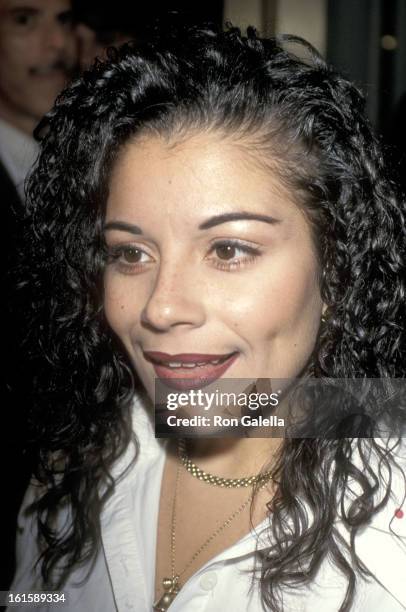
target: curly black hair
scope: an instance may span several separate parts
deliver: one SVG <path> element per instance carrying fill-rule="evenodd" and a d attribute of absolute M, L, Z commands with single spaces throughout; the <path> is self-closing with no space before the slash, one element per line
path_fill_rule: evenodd
<path fill-rule="evenodd" d="M 122 146 L 142 132 L 178 138 L 193 130 L 212 130 L 242 136 L 267 155 L 279 177 L 298 197 L 312 227 L 322 271 L 320 280 L 321 296 L 329 308 L 307 370 L 315 377 L 405 377 L 405 207 L 386 171 L 381 150 L 364 115 L 364 100 L 358 89 L 328 66 L 308 43 L 291 35 L 261 40 L 251 28 L 244 37 L 236 27 L 224 31 L 194 29 L 160 37 L 140 46 L 132 44 L 110 51 L 108 61 L 95 63 L 94 67 L 63 92 L 36 132 L 41 142 L 41 155 L 27 188 L 27 231 L 23 245 L 20 272 L 25 279 L 20 288 L 25 310 L 24 346 L 33 376 L 34 401 L 30 413 L 31 439 L 39 457 L 36 479 L 47 487 L 35 506 L 43 542 L 42 570 L 44 581 L 51 585 L 55 568 L 62 563 L 66 571 L 61 583 L 73 565 L 94 557 L 100 537 L 100 511 L 115 485 L 109 469 L 134 439 L 131 428 L 131 399 L 140 384 L 128 358 L 106 323 L 103 311 L 104 242 L 102 234 L 110 171 Z M 369 465 L 370 444 L 376 447 L 382 471 L 391 468 L 391 456 L 370 439 L 286 439 L 273 475 L 279 483 L 279 494 L 272 507 L 272 545 L 262 559 L 261 586 L 264 603 L 271 610 L 281 610 L 283 588 L 311 582 L 327 554 L 349 580 L 341 611 L 350 609 L 358 572 L 367 572 L 355 554 L 354 535 L 386 501 L 389 489 L 376 501 L 380 478 Z M 63 503 L 71 506 L 71 529 L 60 534 L 54 527 L 54 517 Z M 352 541 L 347 545 L 333 526 L 339 507 Z M 343 502 L 349 478 L 359 484 L 359 494 L 348 509 Z M 303 500 L 313 510 L 312 522 L 303 511 Z M 354 451 L 361 457 L 362 468 L 355 467 Z M 288 533 L 285 517 L 292 517 Z"/>

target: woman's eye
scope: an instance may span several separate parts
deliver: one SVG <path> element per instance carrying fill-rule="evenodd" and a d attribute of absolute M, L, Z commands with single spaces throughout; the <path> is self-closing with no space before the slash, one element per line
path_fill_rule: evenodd
<path fill-rule="evenodd" d="M 121 258 L 127 263 L 132 264 L 139 263 L 142 259 L 143 253 L 140 249 L 132 247 L 128 247 L 124 249 L 122 249 Z"/>
<path fill-rule="evenodd" d="M 235 258 L 238 250 L 236 246 L 234 245 L 226 244 L 224 245 L 220 245 L 216 246 L 215 251 L 217 256 L 222 260 L 230 260 Z"/>
<path fill-rule="evenodd" d="M 107 251 L 107 262 L 115 264 L 118 267 L 119 271 L 129 273 L 141 271 L 145 266 L 147 264 L 153 261 L 153 258 L 140 248 L 130 245 L 109 247 Z"/>
<path fill-rule="evenodd" d="M 208 259 L 212 262 L 215 267 L 222 270 L 233 270 L 239 268 L 252 262 L 262 253 L 257 247 L 237 242 L 225 241 L 216 243 L 211 247 Z"/>

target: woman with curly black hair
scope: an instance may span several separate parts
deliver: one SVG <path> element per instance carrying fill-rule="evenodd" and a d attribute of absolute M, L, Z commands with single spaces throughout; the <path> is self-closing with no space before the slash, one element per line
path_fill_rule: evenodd
<path fill-rule="evenodd" d="M 400 403 L 385 442 L 370 428 L 367 437 L 232 438 L 197 437 L 187 443 L 155 439 L 150 422 L 155 379 L 162 378 L 179 391 L 228 379 L 396 379 L 405 374 L 405 209 L 385 171 L 380 149 L 363 114 L 363 98 L 355 87 L 331 69 L 306 42 L 290 37 L 266 40 L 231 29 L 225 33 L 193 30 L 135 48 L 130 44 L 95 66 L 61 95 L 39 129 L 42 151 L 28 190 L 28 227 L 24 244 L 22 293 L 29 304 L 25 345 L 34 374 L 35 401 L 30 414 L 31 437 L 40 459 L 20 517 L 19 564 L 12 591 L 25 592 L 55 588 L 66 595 L 64 610 L 234 610 L 395 612 L 406 609 L 405 452 L 400 440 L 404 414 Z M 59 607 L 53 593 L 43 608 Z M 286 49 L 294 44 L 305 60 Z"/>

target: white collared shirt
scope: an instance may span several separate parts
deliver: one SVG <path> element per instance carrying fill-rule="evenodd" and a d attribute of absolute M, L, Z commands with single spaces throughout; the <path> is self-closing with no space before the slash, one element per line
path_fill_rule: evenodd
<path fill-rule="evenodd" d="M 15 186 L 22 201 L 25 199 L 24 188 L 24 183 L 37 157 L 39 150 L 38 144 L 33 138 L 1 119 L 0 120 L 0 158 L 10 177 Z"/>
<path fill-rule="evenodd" d="M 154 598 L 156 540 L 161 482 L 165 459 L 165 444 L 155 438 L 152 425 L 143 405 L 138 400 L 134 405 L 134 425 L 140 447 L 136 463 L 116 485 L 116 490 L 105 506 L 101 517 L 102 533 L 102 546 L 93 565 L 74 569 L 64 590 L 67 600 L 66 605 L 46 604 L 35 607 L 36 611 L 59 610 L 66 612 L 151 612 Z M 406 610 L 406 519 L 393 519 L 395 510 L 404 502 L 405 490 L 404 480 L 394 478 L 394 489 L 400 491 L 375 518 L 371 525 L 363 529 L 356 541 L 357 553 L 376 578 L 368 582 L 360 579 L 352 610 L 359 612 L 399 612 Z M 170 606 L 170 612 L 263 612 L 258 585 L 252 584 L 250 572 L 253 568 L 258 537 L 265 543 L 265 523 L 208 562 L 188 580 Z M 312 585 L 284 594 L 283 612 L 338 612 L 345 593 L 346 579 L 325 559 Z M 19 518 L 18 569 L 11 590 L 26 593 L 41 589 L 37 569 L 33 570 L 33 562 L 38 554 L 32 521 Z M 130 447 L 114 468 L 115 477 L 121 473 L 135 452 Z M 10 612 L 24 612 L 28 608 L 23 606 L 10 608 Z M 25 503 L 34 495 L 31 487 Z"/>

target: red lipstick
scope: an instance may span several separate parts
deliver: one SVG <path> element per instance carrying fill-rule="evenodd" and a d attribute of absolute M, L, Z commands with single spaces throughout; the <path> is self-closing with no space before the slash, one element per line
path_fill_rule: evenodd
<path fill-rule="evenodd" d="M 144 351 L 144 356 L 146 360 L 152 363 L 155 372 L 158 378 L 164 379 L 167 386 L 179 390 L 185 390 L 207 386 L 222 376 L 234 362 L 238 358 L 238 353 L 222 354 L 182 353 L 170 355 L 170 354 L 157 351 Z"/>

